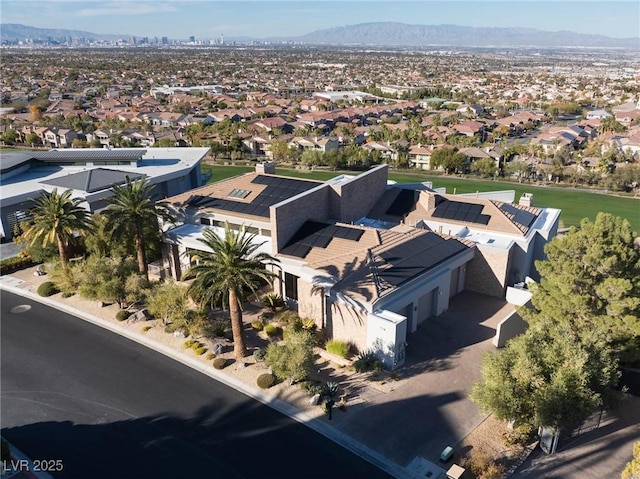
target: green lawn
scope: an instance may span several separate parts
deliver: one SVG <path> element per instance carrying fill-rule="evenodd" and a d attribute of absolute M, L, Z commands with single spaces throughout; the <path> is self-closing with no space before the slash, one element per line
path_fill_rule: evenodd
<path fill-rule="evenodd" d="M 423 181 L 432 181 L 434 188 L 445 187 L 448 193 L 468 193 L 501 190 L 516 190 L 516 202 L 524 192 L 533 193 L 535 206 L 558 208 L 562 210 L 561 219 L 561 224 L 566 227 L 579 224 L 582 218 L 587 217 L 593 220 L 598 212 L 607 212 L 627 219 L 635 232 L 640 232 L 640 200 L 631 198 L 575 190 L 570 188 L 541 187 L 508 182 L 500 182 L 436 176 L 429 176 L 418 173 L 402 173 L 390 172 L 389 178 L 400 183 Z M 340 174 L 358 174 L 356 172 L 306 171 L 278 168 L 278 175 L 325 181 Z M 253 171 L 253 167 L 215 166 L 203 165 L 203 172 L 210 168 L 213 172 L 212 182 L 247 172 Z"/>

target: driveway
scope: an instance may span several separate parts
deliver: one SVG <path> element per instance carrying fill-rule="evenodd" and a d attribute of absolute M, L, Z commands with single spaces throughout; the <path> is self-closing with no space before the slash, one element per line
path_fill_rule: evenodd
<path fill-rule="evenodd" d="M 484 352 L 495 350 L 491 342 L 498 322 L 508 315 L 515 308 L 501 299 L 464 291 L 452 300 L 449 310 L 439 317 L 427 320 L 408 339 L 407 364 L 398 372 L 401 378 L 394 390 L 367 396 L 365 403 L 349 407 L 345 413 L 336 412 L 334 425 L 347 434 L 376 450 L 401 465 L 408 465 L 417 455 L 437 463 L 441 450 L 448 445 L 454 446 L 478 426 L 485 417 L 467 397 L 472 385 L 480 379 L 481 357 Z"/>

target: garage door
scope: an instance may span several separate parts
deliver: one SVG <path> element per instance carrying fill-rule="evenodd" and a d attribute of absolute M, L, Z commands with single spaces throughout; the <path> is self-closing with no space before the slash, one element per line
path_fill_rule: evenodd
<path fill-rule="evenodd" d="M 456 268 L 451 272 L 450 293 L 450 297 L 452 297 L 456 295 L 460 292 L 459 290 L 459 286 L 460 268 Z"/>
<path fill-rule="evenodd" d="M 433 297 L 436 290 L 430 291 L 421 297 L 419 301 L 418 316 L 418 324 L 424 321 L 433 315 Z"/>

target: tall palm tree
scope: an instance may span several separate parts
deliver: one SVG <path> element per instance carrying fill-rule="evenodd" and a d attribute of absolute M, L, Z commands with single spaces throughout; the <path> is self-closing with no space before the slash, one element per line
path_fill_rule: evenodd
<path fill-rule="evenodd" d="M 255 293 L 262 281 L 269 281 L 276 275 L 264 268 L 279 261 L 267 253 L 256 251 L 264 243 L 254 243 L 255 233 L 241 232 L 236 233 L 226 223 L 224 238 L 220 238 L 210 229 L 204 229 L 203 238 L 198 238 L 211 252 L 203 251 L 197 253 L 198 264 L 191 267 L 185 274 L 184 279 L 195 278 L 188 290 L 191 297 L 200 304 L 221 304 L 229 309 L 233 336 L 235 357 L 239 360 L 245 356 L 246 351 L 243 333 L 242 312 L 241 308 L 247 291 Z"/>
<path fill-rule="evenodd" d="M 59 195 L 56 188 L 50 193 L 43 193 L 40 198 L 34 200 L 36 204 L 31 210 L 32 220 L 31 224 L 24 232 L 25 237 L 33 244 L 41 242 L 43 247 L 57 242 L 60 259 L 63 266 L 68 265 L 68 245 L 77 235 L 81 235 L 91 229 L 91 222 L 88 211 L 78 205 L 84 200 L 80 198 L 71 198 L 72 190 L 67 190 Z"/>
<path fill-rule="evenodd" d="M 153 201 L 152 192 L 155 185 L 149 184 L 147 177 L 133 181 L 127 175 L 125 185 L 113 185 L 114 195 L 106 200 L 108 205 L 103 212 L 109 220 L 113 233 L 118 237 L 126 237 L 133 234 L 136 248 L 139 273 L 143 275 L 148 279 L 148 268 L 145 245 L 144 230 L 146 226 L 158 227 L 158 218 L 168 221 L 173 221 L 166 204 L 161 202 L 157 203 Z"/>

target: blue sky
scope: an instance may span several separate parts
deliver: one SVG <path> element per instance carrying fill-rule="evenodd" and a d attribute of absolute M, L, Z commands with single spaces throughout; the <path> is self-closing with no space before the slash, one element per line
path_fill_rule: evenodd
<path fill-rule="evenodd" d="M 454 0 L 442 1 L 428 0 L 398 1 L 394 0 L 322 1 L 259 1 L 177 0 L 0 0 L 0 23 L 19 23 L 35 27 L 72 29 L 92 32 L 142 36 L 167 36 L 173 39 L 185 39 L 192 35 L 199 39 L 217 38 L 222 34 L 227 38 L 246 36 L 258 38 L 301 35 L 319 29 L 369 22 L 386 21 L 428 25 L 449 24 L 478 27 L 526 27 L 549 31 L 567 30 L 582 33 L 591 33 L 617 37 L 640 37 L 640 5 L 639 1 L 591 0 L 544 1 L 533 0 L 471 1 Z"/>

